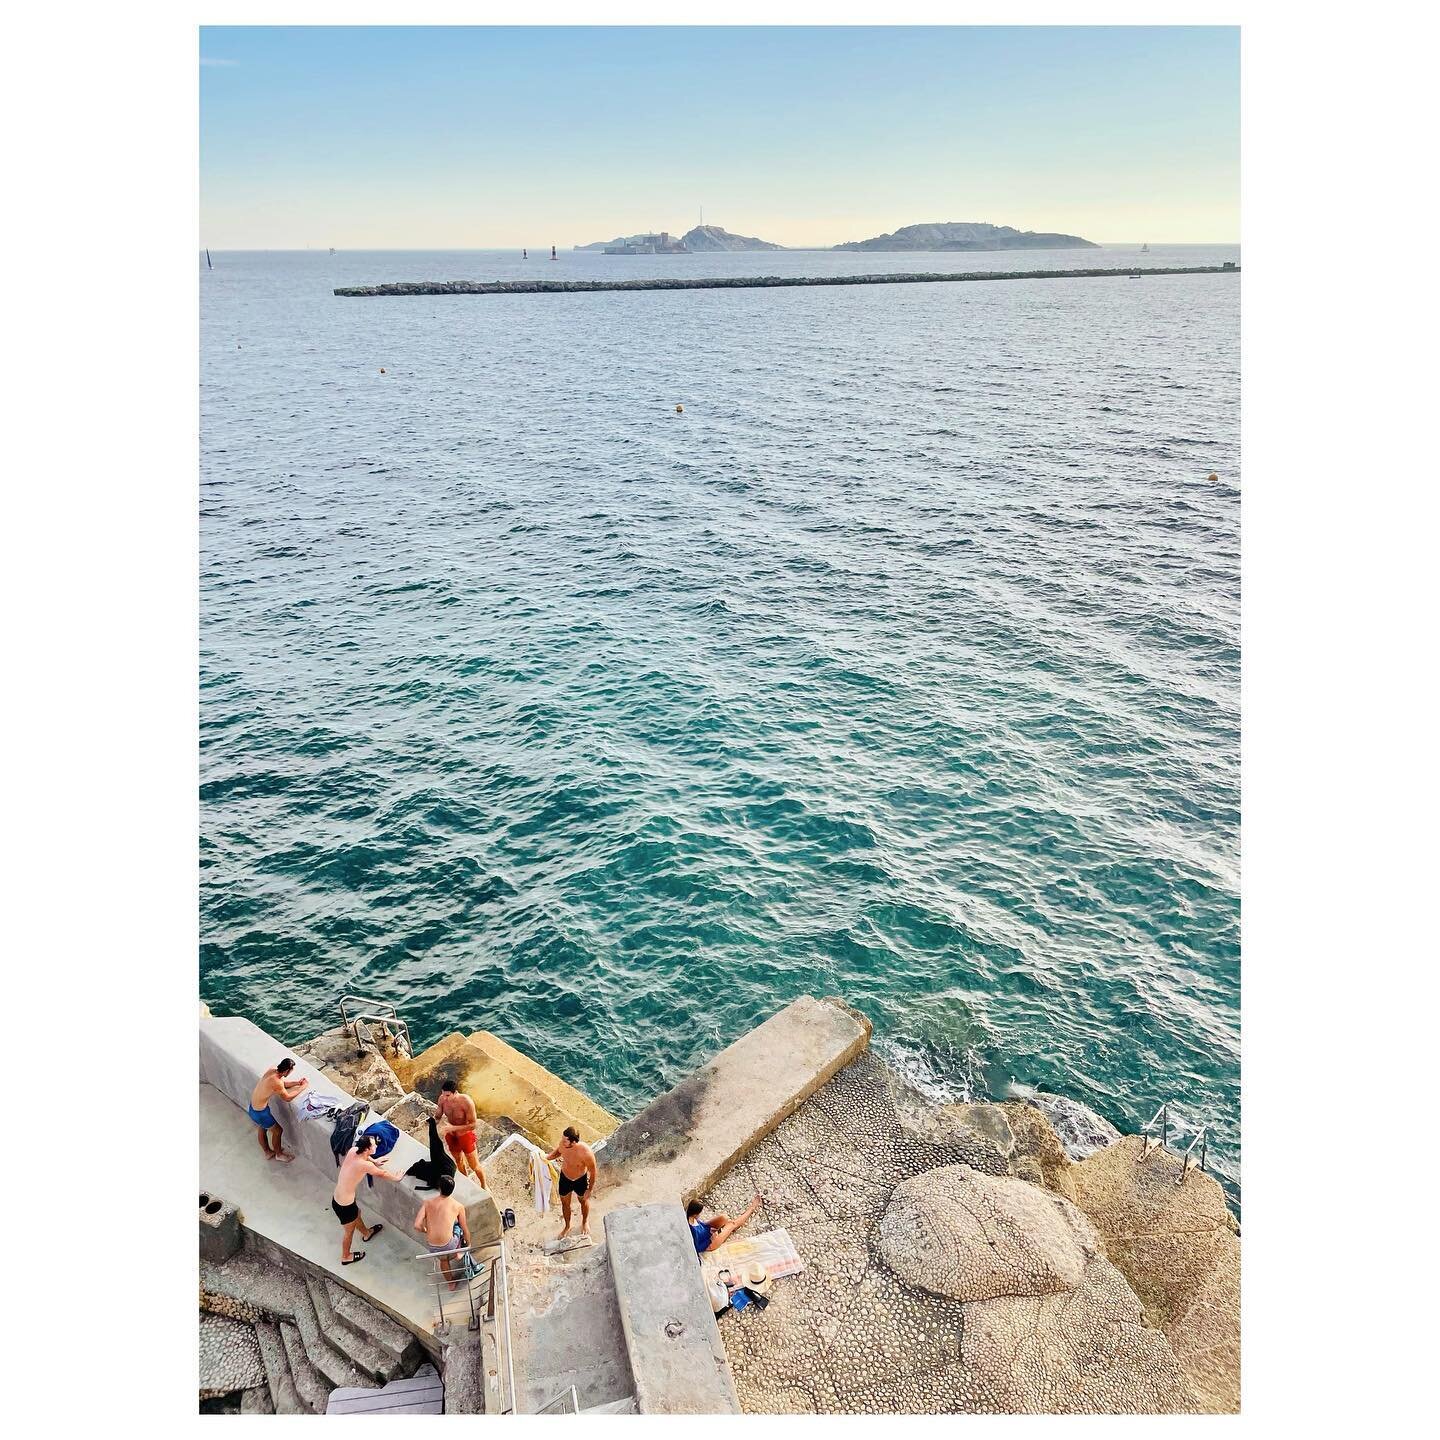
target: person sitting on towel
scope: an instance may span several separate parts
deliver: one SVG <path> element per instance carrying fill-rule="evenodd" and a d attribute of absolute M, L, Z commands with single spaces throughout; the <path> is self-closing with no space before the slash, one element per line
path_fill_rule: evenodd
<path fill-rule="evenodd" d="M 417 1213 L 413 1227 L 424 1234 L 430 1254 L 446 1254 L 468 1248 L 471 1242 L 464 1206 L 453 1198 L 455 1180 L 452 1174 L 441 1174 L 436 1181 L 437 1193 L 425 1201 Z M 451 1290 L 456 1289 L 463 1271 L 448 1259 L 441 1262 L 445 1277 Z"/>
<path fill-rule="evenodd" d="M 563 1240 L 571 1229 L 571 1194 L 580 1196 L 582 1227 L 581 1234 L 588 1238 L 590 1234 L 588 1226 L 591 1200 L 594 1196 L 597 1179 L 597 1166 L 593 1149 L 580 1141 L 578 1129 L 572 1125 L 563 1130 L 561 1143 L 546 1156 L 547 1161 L 560 1160 L 561 1174 L 558 1189 L 561 1201 L 564 1226 L 558 1238 Z"/>
<path fill-rule="evenodd" d="M 756 1194 L 750 1205 L 734 1220 L 721 1213 L 708 1222 L 699 1218 L 704 1208 L 699 1201 L 690 1202 L 686 1208 L 687 1222 L 698 1254 L 716 1250 L 730 1239 L 755 1213 L 762 1203 L 762 1195 Z"/>

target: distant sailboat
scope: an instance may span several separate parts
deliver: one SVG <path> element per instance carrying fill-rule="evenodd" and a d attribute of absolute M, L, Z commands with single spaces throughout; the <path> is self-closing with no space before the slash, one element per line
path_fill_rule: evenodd
<path fill-rule="evenodd" d="M 551 257 L 554 261 L 557 257 L 556 248 L 552 243 L 552 253 Z"/>
<path fill-rule="evenodd" d="M 1145 254 L 1150 253 L 1150 248 L 1148 242 L 1142 244 L 1140 253 Z"/>
<path fill-rule="evenodd" d="M 213 270 L 213 263 L 211 260 L 210 253 L 207 246 L 205 251 L 208 269 Z"/>
<path fill-rule="evenodd" d="M 333 257 L 337 253 L 334 247 L 329 247 L 329 255 Z"/>
<path fill-rule="evenodd" d="M 528 259 L 528 249 L 522 248 L 522 259 Z"/>

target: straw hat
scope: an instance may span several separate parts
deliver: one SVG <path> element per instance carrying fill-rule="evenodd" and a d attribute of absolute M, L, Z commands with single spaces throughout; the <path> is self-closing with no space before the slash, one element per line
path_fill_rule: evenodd
<path fill-rule="evenodd" d="M 766 1268 L 763 1264 L 756 1263 L 747 1268 L 745 1275 L 744 1284 L 750 1289 L 758 1293 L 763 1293 L 768 1289 L 770 1282 L 770 1277 Z"/>

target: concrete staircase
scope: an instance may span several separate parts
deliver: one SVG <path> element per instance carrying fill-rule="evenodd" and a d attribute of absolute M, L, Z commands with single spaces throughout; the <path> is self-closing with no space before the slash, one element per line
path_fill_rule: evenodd
<path fill-rule="evenodd" d="M 242 1252 L 221 1265 L 200 1261 L 201 1291 L 249 1307 L 265 1316 L 254 1325 L 265 1373 L 267 1406 L 259 1396 L 249 1399 L 246 1413 L 323 1414 L 333 1388 L 377 1386 L 413 1374 L 425 1357 L 416 1336 L 339 1284 Z"/>

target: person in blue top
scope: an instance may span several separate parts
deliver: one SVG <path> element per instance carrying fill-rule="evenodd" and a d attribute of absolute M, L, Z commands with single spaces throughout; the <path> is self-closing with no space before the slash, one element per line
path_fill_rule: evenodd
<path fill-rule="evenodd" d="M 687 1222 L 698 1254 L 716 1250 L 732 1237 L 755 1213 L 762 1203 L 762 1195 L 756 1194 L 750 1205 L 735 1220 L 721 1213 L 709 1221 L 700 1219 L 704 1206 L 697 1201 L 688 1204 L 686 1210 Z"/>

